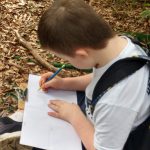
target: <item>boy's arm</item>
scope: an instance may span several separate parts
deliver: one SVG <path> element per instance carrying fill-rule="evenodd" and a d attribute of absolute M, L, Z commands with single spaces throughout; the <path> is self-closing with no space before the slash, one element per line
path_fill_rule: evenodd
<path fill-rule="evenodd" d="M 94 145 L 94 127 L 92 123 L 86 118 L 84 114 L 80 115 L 79 115 L 77 120 L 73 120 L 71 123 L 74 128 L 78 134 L 87 150 L 95 150 Z"/>
<path fill-rule="evenodd" d="M 71 77 L 63 78 L 63 83 L 65 84 L 62 84 L 64 90 L 72 90 L 85 91 L 86 88 L 91 81 L 92 79 L 92 73 L 86 75 L 75 77 Z"/>
<path fill-rule="evenodd" d="M 55 111 L 48 112 L 48 116 L 49 114 L 50 116 L 64 120 L 70 123 L 76 131 L 83 143 L 87 150 L 95 150 L 94 145 L 94 132 L 95 132 L 93 124 L 88 120 L 81 110 L 79 106 L 73 103 L 69 103 L 65 101 L 59 100 L 51 100 L 49 104 L 48 105 L 50 108 L 54 110 Z"/>
<path fill-rule="evenodd" d="M 72 77 L 62 78 L 57 76 L 53 79 L 47 82 L 46 80 L 52 75 L 54 74 L 52 72 L 48 72 L 48 73 L 43 74 L 40 79 L 39 84 L 42 89 L 42 90 L 46 92 L 47 91 L 51 88 L 51 89 L 66 90 L 81 91 L 85 91 L 86 88 L 91 81 L 92 79 L 92 73 L 90 74 L 85 75 L 76 77 Z"/>

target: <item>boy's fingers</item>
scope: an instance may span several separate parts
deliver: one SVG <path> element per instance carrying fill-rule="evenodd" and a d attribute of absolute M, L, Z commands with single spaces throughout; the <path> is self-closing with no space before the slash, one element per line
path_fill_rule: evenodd
<path fill-rule="evenodd" d="M 55 89 L 53 88 L 52 88 L 50 84 L 49 83 L 45 83 L 41 85 L 41 89 L 46 92 L 50 89 Z"/>
<path fill-rule="evenodd" d="M 45 88 L 46 89 L 50 87 L 50 83 L 48 82 L 42 84 L 42 88 Z"/>
<path fill-rule="evenodd" d="M 40 88 L 44 83 L 45 82 L 43 78 L 41 78 L 39 82 Z"/>
<path fill-rule="evenodd" d="M 45 79 L 49 78 L 53 73 L 52 72 L 48 72 L 48 73 L 43 74 L 41 77 Z"/>
<path fill-rule="evenodd" d="M 59 106 L 63 104 L 65 102 L 62 100 L 51 100 L 50 99 L 49 104 L 58 105 Z"/>
<path fill-rule="evenodd" d="M 40 87 L 45 83 L 46 79 L 46 78 L 41 77 L 39 83 Z"/>
<path fill-rule="evenodd" d="M 43 91 L 47 93 L 48 92 L 48 88 L 44 88 L 46 89 L 42 88 Z"/>
<path fill-rule="evenodd" d="M 57 112 L 59 111 L 59 107 L 58 104 L 57 106 L 55 102 L 55 104 L 53 103 L 49 103 L 48 106 L 52 109 Z"/>
<path fill-rule="evenodd" d="M 56 112 L 48 112 L 48 115 L 56 118 L 60 118 L 59 114 Z"/>
<path fill-rule="evenodd" d="M 49 73 L 46 73 L 42 75 L 41 74 L 41 78 L 39 82 L 39 83 L 41 87 L 43 83 L 44 84 L 47 79 L 48 78 L 54 73 L 51 72 L 47 72 Z"/>

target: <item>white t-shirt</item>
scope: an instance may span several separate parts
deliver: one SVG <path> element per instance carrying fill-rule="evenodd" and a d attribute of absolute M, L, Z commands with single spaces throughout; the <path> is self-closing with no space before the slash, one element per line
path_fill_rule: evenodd
<path fill-rule="evenodd" d="M 147 94 L 147 89 L 149 73 L 149 70 L 147 66 L 144 66 L 132 75 L 121 81 L 105 93 L 101 99 L 96 104 L 94 112 L 92 117 L 89 108 L 86 108 L 87 117 L 93 122 L 95 128 L 94 139 L 94 143 L 95 149 L 100 150 L 122 150 L 130 132 L 147 118 L 150 113 L 149 111 L 150 103 L 150 95 Z M 93 78 L 91 82 L 86 89 L 86 95 L 88 99 L 92 99 L 93 90 L 97 82 L 102 75 L 109 67 L 113 63 L 121 58 L 130 57 L 134 55 L 145 55 L 145 53 L 139 46 L 132 43 L 131 40 L 126 37 L 122 37 L 128 39 L 128 44 L 120 54 L 119 56 L 103 67 L 96 69 L 95 67 L 93 70 Z"/>

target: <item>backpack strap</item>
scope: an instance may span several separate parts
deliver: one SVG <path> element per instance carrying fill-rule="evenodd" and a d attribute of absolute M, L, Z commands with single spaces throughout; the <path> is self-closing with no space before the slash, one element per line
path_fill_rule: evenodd
<path fill-rule="evenodd" d="M 149 128 L 150 124 L 150 115 L 147 119 L 138 126 L 132 131 L 130 133 L 124 146 L 123 150 L 150 150 L 150 126 Z"/>
<path fill-rule="evenodd" d="M 0 135 L 6 133 L 10 133 L 14 132 L 19 131 L 21 130 L 22 122 L 19 122 L 15 121 L 8 117 L 0 117 Z"/>
<path fill-rule="evenodd" d="M 131 75 L 141 68 L 146 64 L 148 64 L 150 67 L 150 57 L 144 56 L 139 56 L 137 57 L 132 57 L 121 59 L 116 62 L 109 67 L 98 81 L 94 89 L 92 97 L 92 101 L 90 101 L 90 104 L 88 104 L 91 108 L 91 113 L 93 113 L 94 109 L 96 104 L 103 95 L 112 87 L 120 81 Z"/>

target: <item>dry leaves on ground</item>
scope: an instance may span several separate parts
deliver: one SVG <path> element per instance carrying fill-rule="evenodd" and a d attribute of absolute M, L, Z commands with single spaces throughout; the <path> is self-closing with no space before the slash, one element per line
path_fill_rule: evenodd
<path fill-rule="evenodd" d="M 13 111 L 17 109 L 17 101 L 18 99 L 15 90 L 21 88 L 22 84 L 27 84 L 28 76 L 29 73 L 36 74 L 40 74 L 48 71 L 47 69 L 41 66 L 38 62 L 32 55 L 29 50 L 20 45 L 20 44 L 17 40 L 14 30 L 18 30 L 21 36 L 33 46 L 31 47 L 38 49 L 37 53 L 50 64 L 54 62 L 59 62 L 63 63 L 65 61 L 53 55 L 46 51 L 41 49 L 38 41 L 36 32 L 39 19 L 44 10 L 46 10 L 53 2 L 53 0 L 0 0 L 0 12 L 1 10 L 0 18 L 1 22 L 0 23 L 0 116 L 4 116 Z M 135 2 L 134 4 L 129 1 L 121 0 L 124 2 L 112 0 L 108 0 L 104 1 L 100 0 L 92 0 L 90 4 L 91 4 L 94 9 L 106 19 L 115 30 L 121 32 L 125 31 L 140 32 L 149 33 L 150 26 L 148 21 L 141 18 L 140 14 L 146 7 L 143 6 L 143 2 Z M 67 70 L 67 73 L 63 76 L 78 76 L 86 73 L 75 70 Z"/>

